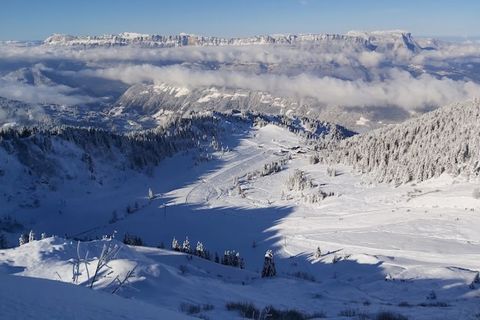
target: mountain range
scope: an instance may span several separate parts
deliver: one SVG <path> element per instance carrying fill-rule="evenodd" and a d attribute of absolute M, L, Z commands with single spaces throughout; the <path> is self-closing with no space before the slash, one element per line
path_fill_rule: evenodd
<path fill-rule="evenodd" d="M 207 36 L 201 36 L 190 34 L 169 35 L 171 36 L 143 34 L 132 32 L 126 32 L 115 35 L 85 36 L 76 36 L 61 34 L 54 34 L 44 40 L 43 44 L 47 45 L 62 46 L 84 46 L 88 47 L 103 46 L 121 46 L 132 45 L 148 47 L 171 47 L 194 46 L 215 46 L 264 45 L 268 44 L 272 45 L 298 45 L 305 44 L 342 43 L 366 48 L 371 50 L 384 49 L 382 50 L 403 47 L 409 50 L 414 51 L 425 49 L 432 49 L 432 46 L 424 47 L 414 39 L 410 33 L 400 30 L 390 31 L 364 32 L 351 31 L 344 35 L 340 34 L 286 34 L 264 35 L 241 38 L 227 38 Z"/>

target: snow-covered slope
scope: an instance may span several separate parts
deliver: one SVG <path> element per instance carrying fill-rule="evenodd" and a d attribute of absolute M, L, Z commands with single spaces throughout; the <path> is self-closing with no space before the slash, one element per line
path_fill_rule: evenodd
<path fill-rule="evenodd" d="M 80 320 L 89 319 L 115 320 L 120 319 L 129 319 L 133 320 L 140 319 L 193 319 L 179 312 L 171 311 L 132 299 L 126 299 L 113 295 L 54 281 L 0 274 L 0 281 L 2 290 L 0 290 L 0 318 L 11 320 L 42 320 L 63 319 L 67 318 Z"/>
<path fill-rule="evenodd" d="M 81 211 L 84 197 L 90 195 L 105 196 L 104 191 L 109 195 L 116 188 L 123 188 L 131 184 L 143 189 L 148 187 L 148 181 L 154 182 L 160 164 L 170 157 L 185 153 L 190 155 L 184 160 L 195 166 L 205 162 L 217 163 L 216 153 L 224 154 L 236 146 L 243 137 L 251 135 L 263 126 L 270 125 L 283 132 L 292 132 L 301 143 L 313 142 L 317 140 L 334 140 L 341 139 L 353 134 L 344 128 L 305 119 L 294 119 L 246 114 L 208 114 L 179 119 L 173 119 L 163 127 L 150 130 L 126 133 L 114 133 L 100 129 L 69 127 L 37 128 L 13 128 L 0 131 L 0 197 L 2 204 L 2 216 L 10 215 L 23 224 L 27 222 L 21 215 L 35 211 L 42 215 L 46 214 L 45 223 L 55 222 L 60 228 L 66 228 L 55 215 L 70 211 L 75 207 Z M 116 210 L 119 215 L 129 206 L 135 211 L 141 205 L 148 205 L 148 201 L 132 198 L 119 206 L 113 201 L 114 207 L 105 214 L 110 215 Z M 77 205 L 67 205 L 66 198 L 73 198 L 81 200 Z M 0 221 L 0 227 L 6 231 L 18 232 L 18 228 L 1 227 Z M 83 220 L 85 216 L 81 213 L 70 218 Z M 96 218 L 90 222 L 95 226 L 98 222 Z M 162 178 L 158 181 L 160 185 L 166 181 Z M 100 199 L 91 199 L 94 203 Z"/>
<path fill-rule="evenodd" d="M 340 162 L 354 166 L 358 171 L 371 173 L 377 181 L 394 182 L 422 181 L 447 173 L 454 176 L 461 175 L 468 177 L 478 177 L 480 173 L 480 100 L 474 100 L 455 104 L 441 108 L 404 123 L 383 128 L 348 139 L 337 145 L 326 149 L 321 152 L 322 156 L 334 163 Z"/>
<path fill-rule="evenodd" d="M 24 103 L 19 101 L 2 98 L 0 96 L 0 129 L 3 128 L 19 126 L 26 125 L 38 125 L 49 121 L 49 117 L 44 113 L 44 108 L 38 105 Z"/>
<path fill-rule="evenodd" d="M 95 150 L 94 140 L 104 151 L 109 140 L 92 132 L 97 139 L 86 139 L 76 145 L 56 137 L 50 163 L 64 159 L 57 167 L 66 175 L 57 189 L 49 189 L 50 183 L 17 160 L 15 152 L 3 154 L 1 194 L 4 195 L 0 226 L 10 245 L 15 245 L 19 234 L 30 230 L 63 236 L 36 241 L 14 248 L 0 251 L 0 273 L 72 282 L 72 267 L 75 259 L 87 257 L 93 269 L 103 245 L 110 242 L 121 246 L 120 253 L 94 288 L 110 294 L 115 276 L 123 278 L 136 264 L 138 269 L 130 284 L 116 294 L 174 311 L 191 309 L 181 303 L 194 304 L 195 316 L 206 316 L 211 319 L 223 319 L 239 316 L 225 307 L 228 302 L 251 302 L 259 309 L 271 305 L 280 310 L 295 309 L 307 314 L 322 312 L 331 319 L 344 319 L 346 314 L 365 314 L 374 319 L 379 311 L 389 311 L 405 315 L 412 319 L 439 319 L 466 318 L 477 312 L 478 284 L 474 282 L 478 269 L 479 220 L 474 214 L 480 207 L 480 200 L 474 196 L 475 182 L 444 176 L 416 184 L 404 184 L 395 189 L 388 185 L 371 185 L 347 166 L 335 165 L 335 175 L 327 165 L 314 164 L 315 146 L 286 127 L 266 123 L 255 127 L 237 125 L 237 132 L 226 131 L 224 149 L 206 148 L 191 149 L 164 159 L 145 174 L 127 168 L 123 172 L 112 144 L 113 159 L 108 152 L 101 157 L 92 152 L 96 181 L 85 176 L 90 160 L 82 164 L 78 159 L 84 144 L 90 151 Z M 213 257 L 227 250 L 237 250 L 245 262 L 245 269 L 234 268 L 169 250 L 173 238 L 183 241 L 188 236 L 192 247 L 200 240 Z M 137 236 L 151 247 L 127 247 L 114 240 L 87 241 L 115 231 L 116 239 L 122 239 L 126 233 Z M 273 249 L 278 275 L 272 279 L 259 278 L 266 249 Z M 32 141 L 31 148 L 20 145 L 17 149 L 34 155 L 42 150 Z M 85 286 L 87 274 L 82 265 L 77 285 Z M 24 142 L 42 138 L 25 134 Z M 152 248 L 160 245 L 168 250 Z"/>
<path fill-rule="evenodd" d="M 301 105 L 299 99 L 293 99 L 276 97 L 266 92 L 251 91 L 249 90 L 218 88 L 214 87 L 198 89 L 191 89 L 172 86 L 165 83 L 151 85 L 139 84 L 131 87 L 118 99 L 112 111 L 114 114 L 119 112 L 124 113 L 134 112 L 138 114 L 154 114 L 163 111 L 182 114 L 188 111 L 202 111 L 206 110 L 222 112 L 229 112 L 233 110 L 249 111 L 277 115 L 302 114 L 307 115 L 313 108 L 308 104 Z"/>
<path fill-rule="evenodd" d="M 375 31 L 371 32 L 357 31 L 349 31 L 346 35 L 351 37 L 362 38 L 369 42 L 376 48 L 392 50 L 405 49 L 412 51 L 419 51 L 423 49 L 414 38 L 411 33 L 401 30 L 394 30 L 390 31 Z M 428 49 L 434 49 L 431 45 Z"/>
<path fill-rule="evenodd" d="M 125 91 L 108 111 L 109 115 L 120 116 L 129 115 L 130 119 L 141 117 L 145 119 L 160 119 L 166 116 L 179 115 L 193 111 L 197 112 L 208 111 L 228 112 L 236 110 L 274 115 L 284 115 L 294 117 L 308 117 L 312 119 L 319 119 L 340 125 L 355 131 L 362 132 L 371 130 L 392 123 L 397 123 L 410 116 L 404 111 L 392 109 L 387 110 L 344 108 L 336 106 L 327 106 L 314 98 L 277 96 L 268 92 L 251 90 L 219 87 L 190 88 L 160 83 L 154 84 L 137 84 L 132 86 Z"/>

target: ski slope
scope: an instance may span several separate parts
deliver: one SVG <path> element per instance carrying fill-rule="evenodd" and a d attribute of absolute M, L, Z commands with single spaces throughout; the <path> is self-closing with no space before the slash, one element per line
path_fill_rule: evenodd
<path fill-rule="evenodd" d="M 372 316 L 386 310 L 402 314 L 412 319 L 472 319 L 480 310 L 478 306 L 479 284 L 473 283 L 480 268 L 480 216 L 480 200 L 472 196 L 479 181 L 469 181 L 462 177 L 452 178 L 446 175 L 417 184 L 411 183 L 398 186 L 377 183 L 345 166 L 335 165 L 336 176 L 330 175 L 327 165 L 310 163 L 313 152 L 300 136 L 274 125 L 265 125 L 229 137 L 230 151 L 216 152 L 210 160 L 195 151 L 182 152 L 163 161 L 151 176 L 130 172 L 119 176 L 113 169 L 100 186 L 78 180 L 58 192 L 41 191 L 43 199 L 39 207 L 22 210 L 18 217 L 39 234 L 43 232 L 59 236 L 0 251 L 0 274 L 14 287 L 12 275 L 47 279 L 71 283 L 72 261 L 77 258 L 77 241 L 71 238 L 93 239 L 112 233 L 119 241 L 126 232 L 141 237 L 149 247 L 122 247 L 118 258 L 111 262 L 112 270 L 95 287 L 105 295 L 113 289 L 110 284 L 115 275 L 120 277 L 137 265 L 136 274 L 129 285 L 117 294 L 131 301 L 178 313 L 183 303 L 214 306 L 191 316 L 206 316 L 210 319 L 227 319 L 240 316 L 224 308 L 227 302 L 253 302 L 259 309 L 271 304 L 280 309 L 296 309 L 309 314 L 322 311 L 330 319 L 345 319 L 345 309 Z M 211 253 L 236 249 L 245 260 L 245 269 L 234 268 L 169 250 L 173 236 L 181 242 L 188 236 L 193 247 L 200 240 Z M 260 274 L 266 249 L 274 249 L 278 275 L 273 279 L 261 279 Z M 287 181 L 296 170 L 304 171 L 312 186 L 302 190 L 288 190 Z M 88 251 L 94 265 L 104 240 L 80 243 L 81 257 Z M 280 171 L 262 176 L 265 165 L 276 161 L 283 163 Z M 307 197 L 320 191 L 333 195 L 312 204 Z M 124 208 L 136 202 L 139 208 L 129 215 Z M 78 286 L 86 286 L 86 270 L 82 270 Z M 63 204 L 62 213 L 52 211 L 60 200 Z M 149 187 L 155 194 L 153 199 L 146 198 Z M 117 221 L 111 222 L 113 210 L 117 213 Z M 163 243 L 167 249 L 152 248 Z M 8 300 L 7 305 L 13 313 L 12 301 Z M 315 255 L 318 246 L 322 255 Z M 55 286 L 49 282 L 44 286 Z"/>

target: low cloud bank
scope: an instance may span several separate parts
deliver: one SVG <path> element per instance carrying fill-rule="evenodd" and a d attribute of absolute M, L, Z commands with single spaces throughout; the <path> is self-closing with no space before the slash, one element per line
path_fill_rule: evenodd
<path fill-rule="evenodd" d="M 130 85 L 146 82 L 162 82 L 182 87 L 196 88 L 212 86 L 266 91 L 275 95 L 299 98 L 310 97 L 325 105 L 351 107 L 372 107 L 396 106 L 407 110 L 427 108 L 480 96 L 480 45 L 474 43 L 452 44 L 444 43 L 438 46 L 437 50 L 413 52 L 401 47 L 390 50 L 370 51 L 349 43 L 334 42 L 321 45 L 279 46 L 269 45 L 213 47 L 189 47 L 156 49 L 132 47 L 81 49 L 66 47 L 9 45 L 0 44 L 0 96 L 35 103 L 52 103 L 69 105 L 95 102 L 95 98 L 78 94 L 74 87 L 78 85 L 88 93 L 89 86 L 93 86 L 87 77 L 95 77 L 112 80 L 119 80 Z M 19 68 L 27 68 L 40 65 L 47 73 L 59 75 L 51 84 L 35 85 L 12 81 L 5 75 Z M 71 85 L 68 79 L 76 79 L 76 85 Z"/>
<path fill-rule="evenodd" d="M 40 103 L 66 105 L 75 105 L 94 102 L 97 100 L 91 97 L 78 95 L 74 94 L 74 89 L 63 85 L 52 86 L 42 85 L 30 85 L 19 82 L 0 80 L 0 96 L 8 99 L 21 101 L 29 103 Z"/>
<path fill-rule="evenodd" d="M 419 109 L 429 106 L 435 106 L 480 96 L 480 85 L 470 81 L 457 81 L 446 78 L 439 79 L 427 74 L 416 77 L 405 71 L 398 69 L 391 69 L 384 79 L 370 81 L 360 80 L 343 80 L 331 77 L 318 77 L 307 74 L 295 76 L 264 74 L 257 75 L 243 72 L 193 70 L 180 66 L 159 67 L 146 64 L 141 65 L 126 65 L 110 68 L 79 71 L 85 75 L 101 77 L 113 80 L 119 80 L 129 84 L 144 82 L 168 83 L 182 87 L 195 88 L 211 86 L 266 91 L 281 96 L 286 96 L 298 98 L 308 97 L 317 99 L 321 104 L 328 105 L 351 107 L 358 106 L 397 106 L 409 109 Z"/>

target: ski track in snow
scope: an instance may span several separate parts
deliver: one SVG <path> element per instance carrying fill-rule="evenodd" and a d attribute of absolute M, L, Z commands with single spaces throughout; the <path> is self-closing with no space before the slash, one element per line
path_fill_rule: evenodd
<path fill-rule="evenodd" d="M 222 155 L 218 152 L 215 167 L 207 162 L 192 167 L 190 156 L 178 155 L 164 161 L 152 177 L 134 177 L 128 185 L 120 183 L 105 186 L 92 193 L 85 193 L 82 186 L 62 194 L 67 200 L 65 214 L 53 216 L 58 220 L 53 226 L 35 217 L 48 208 L 33 208 L 24 213 L 33 229 L 63 235 L 59 226 L 68 226 L 68 234 L 96 236 L 118 230 L 119 237 L 126 232 L 141 236 L 150 246 L 162 241 L 168 246 L 173 236 L 183 242 L 184 235 L 191 237 L 192 247 L 198 239 L 213 251 L 237 249 L 246 260 L 246 271 L 216 264 L 195 257 L 190 262 L 184 255 L 170 251 L 138 247 L 125 247 L 111 271 L 121 276 L 136 262 L 139 266 L 138 275 L 129 288 L 121 292 L 120 296 L 177 312 L 182 302 L 214 305 L 214 310 L 202 312 L 211 319 L 226 319 L 236 315 L 223 307 L 227 301 L 252 301 L 259 307 L 271 304 L 281 308 L 297 308 L 306 312 L 325 311 L 329 318 L 336 319 L 340 311 L 350 308 L 370 314 L 387 309 L 407 315 L 414 319 L 466 319 L 478 312 L 477 301 L 480 290 L 467 288 L 480 266 L 480 237 L 478 233 L 480 200 L 470 197 L 475 183 L 445 176 L 415 185 L 409 184 L 397 187 L 381 184 L 372 184 L 345 166 L 338 166 L 341 175 L 332 177 L 327 174 L 327 166 L 308 164 L 309 153 L 290 152 L 292 157 L 280 172 L 245 180 L 248 174 L 262 169 L 264 164 L 284 158 L 285 154 L 276 152 L 280 149 L 288 150 L 302 143 L 299 137 L 279 127 L 269 125 L 253 130 L 251 134 L 243 138 L 233 150 Z M 14 249 L 0 251 L 0 273 L 12 274 L 71 282 L 71 259 L 75 259 L 76 242 L 51 238 Z M 283 199 L 281 193 L 286 190 L 285 182 L 295 169 L 301 169 L 323 189 L 336 193 L 316 204 L 305 203 L 298 191 L 288 191 L 292 200 Z M 274 248 L 279 276 L 275 279 L 262 281 L 259 277 L 263 254 L 269 248 Z M 417 305 L 432 302 L 425 298 L 433 289 L 447 307 Z M 135 200 L 142 202 L 139 210 L 130 215 L 123 215 L 120 210 Z M 82 220 L 75 216 L 83 212 L 77 205 L 82 201 L 96 203 Z M 242 197 L 232 189 L 235 176 L 246 186 L 246 196 Z M 113 224 L 107 224 L 112 209 L 117 209 L 121 219 Z M 144 197 L 150 185 L 157 196 L 148 202 Z M 85 243 L 85 251 L 89 247 L 92 259 L 99 246 Z M 99 284 L 99 289 L 108 291 L 109 278 Z M 313 255 L 318 246 L 324 254 L 317 260 Z M 68 192 L 73 192 L 79 197 L 70 203 Z M 300 279 L 302 273 L 312 276 L 314 281 Z M 406 308 L 397 305 L 405 301 L 413 306 Z M 180 273 L 181 266 L 186 266 L 186 274 Z M 252 226 L 260 226 L 261 230 L 251 230 Z M 230 233 L 232 238 L 219 238 Z M 79 192 L 83 192 L 87 200 L 81 198 Z M 257 244 L 256 248 L 251 247 L 254 239 Z M 342 260 L 332 264 L 335 257 Z"/>

